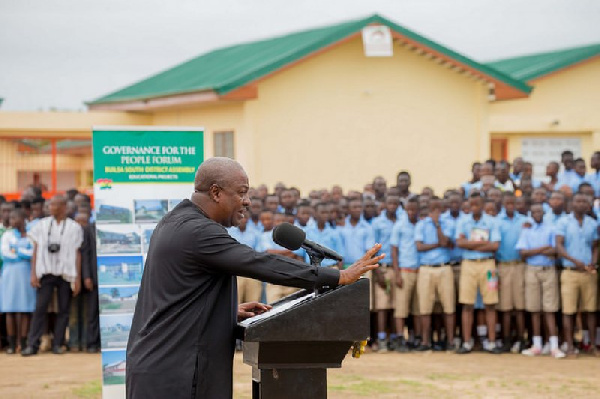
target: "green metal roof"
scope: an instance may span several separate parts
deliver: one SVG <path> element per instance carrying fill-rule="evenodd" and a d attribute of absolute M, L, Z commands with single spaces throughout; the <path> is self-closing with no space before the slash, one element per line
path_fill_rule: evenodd
<path fill-rule="evenodd" d="M 586 60 L 592 57 L 600 55 L 600 43 L 586 46 L 571 48 L 505 59 L 487 63 L 487 65 L 497 69 L 512 76 L 516 79 L 525 81 L 529 81 L 570 66 Z"/>
<path fill-rule="evenodd" d="M 211 90 L 221 95 L 226 94 L 329 45 L 333 44 L 361 30 L 364 26 L 375 23 L 388 26 L 392 30 L 402 35 L 500 81 L 526 94 L 532 90 L 528 85 L 488 66 L 481 64 L 454 51 L 417 34 L 378 15 L 374 15 L 366 18 L 299 32 L 264 40 L 240 44 L 215 50 L 207 53 L 110 94 L 89 102 L 90 105 L 148 99 L 163 96 Z"/>

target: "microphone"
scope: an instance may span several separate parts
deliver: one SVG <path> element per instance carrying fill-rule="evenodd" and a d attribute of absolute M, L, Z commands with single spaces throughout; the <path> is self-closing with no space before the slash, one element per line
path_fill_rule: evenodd
<path fill-rule="evenodd" d="M 306 233 L 299 228 L 289 223 L 283 223 L 273 229 L 273 239 L 275 243 L 290 250 L 296 250 L 301 247 L 309 251 L 315 252 L 325 258 L 332 259 L 338 261 L 342 261 L 342 256 L 332 250 L 310 240 L 306 239 Z"/>

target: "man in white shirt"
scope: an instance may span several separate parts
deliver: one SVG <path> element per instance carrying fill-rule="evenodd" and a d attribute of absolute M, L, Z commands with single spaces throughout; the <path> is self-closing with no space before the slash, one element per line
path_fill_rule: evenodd
<path fill-rule="evenodd" d="M 31 328 L 28 338 L 28 346 L 22 352 L 23 357 L 37 354 L 39 347 L 39 341 L 43 333 L 47 308 L 56 287 L 58 302 L 58 311 L 55 325 L 52 351 L 56 354 L 63 353 L 62 346 L 69 316 L 71 297 L 78 295 L 81 287 L 80 277 L 81 273 L 81 255 L 79 249 L 83 240 L 83 230 L 75 221 L 66 217 L 67 209 L 67 199 L 60 194 L 52 198 L 49 205 L 51 216 L 44 218 L 30 230 L 29 235 L 34 244 L 31 272 L 31 285 L 37 289 L 36 308 L 33 315 Z"/>

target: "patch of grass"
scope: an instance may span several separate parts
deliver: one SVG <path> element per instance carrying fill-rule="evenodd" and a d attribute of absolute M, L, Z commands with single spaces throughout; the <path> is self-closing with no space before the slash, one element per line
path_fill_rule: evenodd
<path fill-rule="evenodd" d="M 391 393 L 394 392 L 389 382 L 376 381 L 370 380 L 362 380 L 354 383 L 349 383 L 345 385 L 329 385 L 328 390 L 340 392 L 349 392 L 363 396 L 369 396 L 379 394 Z"/>
<path fill-rule="evenodd" d="M 87 383 L 80 387 L 73 389 L 73 393 L 79 398 L 86 399 L 91 399 L 100 398 L 102 391 L 102 386 L 100 380 L 96 380 Z"/>
<path fill-rule="evenodd" d="M 330 381 L 327 389 L 332 392 L 347 392 L 363 396 L 370 396 L 398 392 L 399 386 L 403 386 L 416 393 L 425 390 L 439 392 L 439 388 L 433 384 L 416 380 L 407 379 L 379 380 L 371 380 L 355 375 L 344 375 L 339 378 L 335 378 L 336 382 Z"/>
<path fill-rule="evenodd" d="M 450 373 L 432 373 L 425 376 L 428 379 L 435 381 L 445 380 L 452 381 L 457 381 L 469 379 L 473 379 L 469 376 L 462 375 Z"/>

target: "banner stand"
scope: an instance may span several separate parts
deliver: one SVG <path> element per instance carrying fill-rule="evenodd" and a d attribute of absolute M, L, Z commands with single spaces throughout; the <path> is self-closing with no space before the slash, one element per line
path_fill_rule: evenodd
<path fill-rule="evenodd" d="M 102 365 L 102 399 L 125 399 L 125 387 L 126 348 L 146 256 L 152 233 L 158 222 L 183 199 L 189 198 L 194 189 L 193 183 L 198 166 L 203 160 L 203 128 L 193 127 L 135 126 L 93 126 L 92 141 L 93 155 L 96 234 Z"/>

